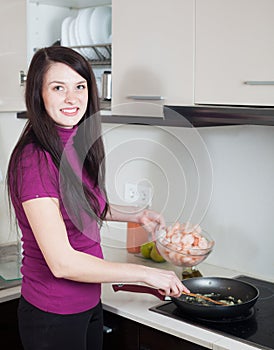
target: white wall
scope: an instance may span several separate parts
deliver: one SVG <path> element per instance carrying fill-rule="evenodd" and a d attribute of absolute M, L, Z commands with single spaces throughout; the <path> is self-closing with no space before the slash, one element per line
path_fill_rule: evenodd
<path fill-rule="evenodd" d="M 216 248 L 211 258 L 211 262 L 223 266 L 235 268 L 264 277 L 268 277 L 274 280 L 274 258 L 273 254 L 274 236 L 273 214 L 274 210 L 274 161 L 273 155 L 274 143 L 274 127 L 254 126 L 218 128 L 213 130 L 205 129 L 201 130 L 201 134 L 207 145 L 212 159 L 214 174 L 214 185 L 212 201 L 203 223 L 216 239 Z"/>
<path fill-rule="evenodd" d="M 176 220 L 198 222 L 212 235 L 216 242 L 215 250 L 208 258 L 207 262 L 274 280 L 274 257 L 272 253 L 274 242 L 273 214 L 274 210 L 274 160 L 273 156 L 274 142 L 274 127 L 256 126 L 237 126 L 193 129 L 138 126 L 126 126 L 104 125 L 108 161 L 107 174 L 108 191 L 111 201 L 123 203 L 124 183 L 146 181 L 152 184 L 154 195 L 152 203 L 154 208 L 164 213 L 167 222 Z M 124 230 L 115 229 L 102 232 L 109 237 L 112 233 L 125 239 Z"/>
<path fill-rule="evenodd" d="M 153 189 L 152 207 L 164 213 L 167 222 L 176 220 L 198 222 L 212 235 L 216 242 L 215 250 L 208 258 L 207 262 L 274 280 L 274 258 L 272 251 L 274 244 L 273 212 L 274 208 L 274 161 L 273 157 L 274 141 L 274 127 L 255 126 L 223 127 L 194 129 L 188 128 L 165 128 L 157 127 L 104 124 L 103 128 L 107 158 L 107 187 L 111 202 L 124 204 L 124 186 L 126 182 L 149 182 Z M 9 155 L 26 121 L 16 119 L 14 115 L 1 113 L 0 118 L 0 169 L 5 173 Z M 16 236 L 11 232 L 3 183 L 0 183 L 0 243 L 14 240 Z M 125 243 L 125 224 L 110 223 L 101 231 L 104 237 L 112 237 L 120 240 L 123 247 Z"/>

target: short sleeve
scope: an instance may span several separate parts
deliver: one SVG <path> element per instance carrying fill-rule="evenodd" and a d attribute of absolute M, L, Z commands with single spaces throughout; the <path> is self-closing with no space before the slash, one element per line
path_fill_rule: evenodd
<path fill-rule="evenodd" d="M 24 202 L 31 199 L 43 197 L 52 197 L 59 198 L 59 173 L 51 158 L 51 157 L 48 153 L 41 150 L 35 148 L 34 145 L 28 145 L 24 150 L 20 163 L 21 183 L 19 191 L 19 201 Z"/>

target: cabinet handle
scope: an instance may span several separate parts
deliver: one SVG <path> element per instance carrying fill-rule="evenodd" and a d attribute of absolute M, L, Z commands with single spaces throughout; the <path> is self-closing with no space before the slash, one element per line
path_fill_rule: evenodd
<path fill-rule="evenodd" d="M 104 325 L 103 328 L 103 333 L 106 334 L 112 333 L 113 329 L 109 327 Z"/>
<path fill-rule="evenodd" d="M 19 78 L 20 86 L 24 86 L 26 82 L 27 79 L 27 75 L 24 73 L 25 72 L 21 70 L 19 73 Z"/>
<path fill-rule="evenodd" d="M 244 84 L 249 85 L 274 85 L 274 81 L 244 81 Z"/>
<path fill-rule="evenodd" d="M 135 100 L 163 100 L 164 98 L 163 96 L 151 95 L 131 95 L 127 96 L 127 98 Z"/>

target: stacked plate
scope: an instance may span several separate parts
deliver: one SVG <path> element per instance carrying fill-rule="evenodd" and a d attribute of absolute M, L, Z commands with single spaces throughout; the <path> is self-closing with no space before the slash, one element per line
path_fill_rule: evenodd
<path fill-rule="evenodd" d="M 71 47 L 111 44 L 112 11 L 111 6 L 102 6 L 94 8 L 88 8 L 80 9 L 76 17 L 67 17 L 63 20 L 61 28 L 61 45 Z M 85 47 L 73 48 L 90 60 L 106 59 L 110 58 L 110 52 L 104 47 L 99 46 L 94 49 L 90 47 Z"/>

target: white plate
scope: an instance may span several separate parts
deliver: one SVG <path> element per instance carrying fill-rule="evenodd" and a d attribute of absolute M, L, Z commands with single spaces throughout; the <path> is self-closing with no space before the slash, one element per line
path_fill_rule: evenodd
<path fill-rule="evenodd" d="M 94 44 L 108 44 L 109 42 L 108 41 L 111 36 L 112 18 L 112 10 L 111 6 L 102 6 L 95 8 L 90 19 L 90 25 L 89 25 L 91 37 Z M 105 56 L 103 57 L 109 58 L 109 54 L 108 51 L 104 48 L 98 48 L 98 50 Z"/>
<path fill-rule="evenodd" d="M 78 44 L 75 34 L 75 26 L 76 22 L 74 17 L 69 26 L 69 38 L 70 46 L 78 46 Z M 81 53 L 79 49 L 75 49 L 75 48 L 73 49 L 79 53 Z"/>
<path fill-rule="evenodd" d="M 78 45 L 91 45 L 93 44 L 92 39 L 90 35 L 89 28 L 90 19 L 94 10 L 94 8 L 87 8 L 79 10 L 78 15 L 76 18 L 76 27 L 75 29 L 77 34 L 76 35 L 78 43 Z M 82 54 L 89 59 L 96 59 L 97 55 L 96 54 L 92 48 L 82 48 L 81 51 Z"/>
<path fill-rule="evenodd" d="M 61 45 L 64 46 L 70 46 L 69 35 L 69 28 L 70 24 L 73 19 L 73 17 L 67 17 L 62 21 L 61 30 Z"/>

